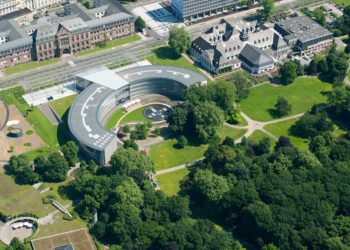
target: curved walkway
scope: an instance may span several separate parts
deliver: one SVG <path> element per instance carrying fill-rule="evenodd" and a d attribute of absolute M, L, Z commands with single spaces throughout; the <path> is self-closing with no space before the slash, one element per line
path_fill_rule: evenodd
<path fill-rule="evenodd" d="M 255 131 L 259 130 L 263 132 L 275 140 L 279 139 L 274 135 L 268 131 L 264 129 L 265 126 L 289 120 L 298 118 L 304 115 L 304 113 L 302 113 L 270 121 L 264 122 L 256 121 L 252 119 L 248 116 L 245 113 L 241 112 L 241 116 L 247 121 L 248 125 L 245 126 L 233 125 L 226 123 L 227 126 L 237 129 L 246 129 L 247 131 L 243 136 L 236 140 L 235 139 L 235 143 L 239 143 L 241 142 L 243 138 L 247 138 L 252 135 Z M 183 169 L 187 167 L 192 166 L 199 161 L 203 160 L 206 158 L 202 158 L 197 160 L 177 166 L 170 168 L 162 170 L 156 172 L 155 175 L 156 176 L 172 172 Z"/>

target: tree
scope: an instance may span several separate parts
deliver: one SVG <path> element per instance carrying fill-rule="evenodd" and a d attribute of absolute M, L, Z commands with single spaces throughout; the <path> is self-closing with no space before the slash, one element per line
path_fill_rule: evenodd
<path fill-rule="evenodd" d="M 134 140 L 127 140 L 125 141 L 124 142 L 123 147 L 126 148 L 131 148 L 137 151 L 139 148 L 137 144 Z"/>
<path fill-rule="evenodd" d="M 126 126 L 125 124 L 122 128 L 123 133 L 129 133 L 130 131 L 130 126 L 126 124 Z"/>
<path fill-rule="evenodd" d="M 284 97 L 279 97 L 276 104 L 275 105 L 276 112 L 279 117 L 285 116 L 289 114 L 291 111 L 292 107 Z"/>
<path fill-rule="evenodd" d="M 134 176 L 139 173 L 143 174 L 144 175 L 146 171 L 149 172 L 154 172 L 154 166 L 152 161 L 146 156 L 130 148 L 125 149 L 121 148 L 114 153 L 111 158 L 111 164 L 113 168 L 115 173 L 122 174 L 129 176 Z"/>
<path fill-rule="evenodd" d="M 137 124 L 135 128 L 136 134 L 136 139 L 139 140 L 143 140 L 147 138 L 149 134 L 149 126 L 148 128 L 147 124 L 143 123 L 141 124 Z"/>
<path fill-rule="evenodd" d="M 218 107 L 213 104 L 207 102 L 203 104 L 194 108 L 194 120 L 196 137 L 203 143 L 206 143 L 210 137 L 214 137 L 216 133 L 218 128 L 223 125 L 224 119 L 224 115 L 222 111 Z"/>
<path fill-rule="evenodd" d="M 272 0 L 261 0 L 260 2 L 260 6 L 262 7 L 258 12 L 259 15 L 262 20 L 267 20 L 274 14 L 275 8 L 274 1 Z"/>
<path fill-rule="evenodd" d="M 293 147 L 293 146 L 289 138 L 285 136 L 280 136 L 278 140 L 275 145 L 275 151 L 279 150 L 280 148 L 289 147 Z"/>
<path fill-rule="evenodd" d="M 14 237 L 11 241 L 9 246 L 6 247 L 6 250 L 28 250 L 28 249 L 25 245 L 25 244 L 20 241 L 17 237 Z"/>
<path fill-rule="evenodd" d="M 326 25 L 326 18 L 324 12 L 322 8 L 319 7 L 317 8 L 313 11 L 313 15 L 317 22 L 319 22 L 324 28 Z"/>
<path fill-rule="evenodd" d="M 289 61 L 285 63 L 284 63 L 282 67 L 280 68 L 280 72 L 282 84 L 287 85 L 287 84 L 291 84 L 296 79 L 297 75 L 297 66 L 293 61 Z"/>
<path fill-rule="evenodd" d="M 79 148 L 74 141 L 69 141 L 61 147 L 63 154 L 69 165 L 70 166 L 72 167 L 73 166 L 79 161 L 78 154 Z"/>
<path fill-rule="evenodd" d="M 176 53 L 179 56 L 190 48 L 191 44 L 191 40 L 189 35 L 185 30 L 184 28 L 179 28 L 175 26 L 172 27 L 169 33 L 169 45 Z"/>
<path fill-rule="evenodd" d="M 345 49 L 345 53 L 350 54 L 350 44 L 347 44 L 346 48 Z M 350 39 L 350 38 L 349 37 L 349 39 Z"/>
<path fill-rule="evenodd" d="M 153 134 L 157 136 L 160 136 L 161 134 L 161 129 L 159 127 L 155 127 L 153 131 Z"/>
<path fill-rule="evenodd" d="M 198 170 L 194 175 L 193 179 L 194 185 L 200 194 L 204 197 L 210 201 L 215 202 L 219 202 L 217 201 L 221 200 L 225 193 L 229 191 L 229 187 L 227 181 L 221 176 L 217 175 L 211 171 L 209 170 Z"/>
<path fill-rule="evenodd" d="M 146 24 L 144 20 L 139 16 L 138 16 L 135 22 L 135 26 L 137 31 L 144 31 L 142 30 L 146 28 Z"/>
<path fill-rule="evenodd" d="M 180 105 L 174 107 L 170 115 L 167 117 L 167 121 L 169 125 L 170 130 L 176 134 L 184 134 L 187 127 L 188 117 L 188 111 L 189 107 L 186 105 Z"/>
<path fill-rule="evenodd" d="M 117 187 L 115 191 L 115 192 L 116 203 L 125 203 L 130 204 L 138 208 L 143 204 L 143 194 L 138 186 L 133 179 L 129 177 L 125 180 L 119 185 Z"/>
<path fill-rule="evenodd" d="M 33 170 L 31 163 L 28 158 L 24 155 L 19 155 L 21 156 L 11 156 L 9 163 L 9 170 L 11 174 L 15 177 L 16 183 L 24 185 L 28 184 L 32 184 L 36 183 L 40 180 L 40 176 L 36 173 Z"/>
<path fill-rule="evenodd" d="M 53 152 L 55 153 L 50 154 L 47 160 L 47 163 L 44 169 L 43 173 L 43 177 L 44 181 L 51 182 L 60 182 L 65 180 L 67 176 L 68 167 L 68 163 L 62 155 L 58 152 Z"/>
<path fill-rule="evenodd" d="M 310 75 L 316 75 L 318 72 L 318 62 L 314 59 L 312 59 L 307 69 L 307 73 Z"/>
<path fill-rule="evenodd" d="M 164 207 L 165 210 L 169 215 L 171 221 L 174 222 L 187 217 L 191 214 L 191 211 L 189 205 L 189 199 L 190 198 L 186 197 L 177 196 L 172 196 L 167 198 L 165 202 Z"/>
<path fill-rule="evenodd" d="M 177 145 L 180 146 L 178 147 L 182 149 L 183 148 L 188 144 L 188 142 L 187 138 L 183 135 L 179 136 L 177 140 Z"/>

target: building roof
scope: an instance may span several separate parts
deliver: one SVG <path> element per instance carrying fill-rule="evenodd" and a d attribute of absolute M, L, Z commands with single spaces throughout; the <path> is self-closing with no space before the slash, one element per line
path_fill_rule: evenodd
<path fill-rule="evenodd" d="M 117 88 L 121 88 L 127 84 L 137 83 L 141 81 L 152 81 L 152 79 L 157 79 L 162 78 L 176 81 L 186 86 L 197 83 L 200 83 L 207 80 L 206 77 L 196 72 L 187 69 L 171 66 L 152 65 L 148 66 L 142 66 L 126 69 L 117 73 L 112 73 L 116 76 L 110 76 L 111 71 L 107 72 L 104 68 L 99 72 L 83 73 L 76 76 L 101 82 L 107 83 L 105 86 L 97 83 L 90 84 L 78 97 L 73 104 L 70 109 L 68 120 L 68 124 L 72 134 L 84 144 L 99 151 L 103 151 L 116 137 L 116 135 L 103 127 L 99 120 L 98 115 L 103 104 L 111 95 L 115 95 Z M 98 79 L 98 76 L 104 77 L 103 73 L 107 73 L 108 75 L 102 82 Z"/>
<path fill-rule="evenodd" d="M 24 8 L 19 10 L 0 16 L 0 21 L 9 19 L 18 18 L 18 17 L 26 15 L 32 13 L 32 11 L 27 8 Z"/>
<path fill-rule="evenodd" d="M 290 35 L 294 35 L 297 39 L 304 43 L 308 41 L 313 40 L 319 37 L 323 37 L 328 35 L 332 35 L 332 32 L 331 32 L 323 27 L 315 21 L 312 19 L 306 16 L 300 16 L 296 17 L 284 20 L 277 23 L 276 24 L 288 34 Z"/>
<path fill-rule="evenodd" d="M 92 70 L 78 74 L 77 77 L 81 78 L 90 82 L 95 83 L 113 90 L 117 90 L 129 84 L 126 80 L 107 68 L 103 68 L 96 70 Z"/>
<path fill-rule="evenodd" d="M 243 49 L 240 54 L 240 58 L 249 65 L 252 66 L 264 67 L 269 65 L 274 64 L 274 59 L 268 54 L 259 48 L 253 45 L 249 44 L 247 44 Z"/>
<path fill-rule="evenodd" d="M 69 31 L 73 32 L 74 31 L 83 29 L 88 27 L 88 26 L 85 21 L 81 20 L 83 19 L 79 17 L 76 17 L 76 18 L 65 20 L 60 23 L 61 25 Z"/>

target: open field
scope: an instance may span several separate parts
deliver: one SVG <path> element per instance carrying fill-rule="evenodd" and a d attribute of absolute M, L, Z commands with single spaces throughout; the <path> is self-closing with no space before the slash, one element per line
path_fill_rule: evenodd
<path fill-rule="evenodd" d="M 188 175 L 189 171 L 187 168 L 185 168 L 180 170 L 161 175 L 157 176 L 156 178 L 161 190 L 168 196 L 176 195 L 180 189 L 180 184 L 183 179 Z"/>
<path fill-rule="evenodd" d="M 154 64 L 164 65 L 168 65 L 181 67 L 189 69 L 199 73 L 201 73 L 201 72 L 198 68 L 191 64 L 188 60 L 183 57 L 178 57 L 170 47 L 161 47 L 154 50 L 154 55 L 146 59 L 151 63 Z"/>
<path fill-rule="evenodd" d="M 178 149 L 176 146 L 177 142 L 176 139 L 171 139 L 163 142 L 155 146 L 150 148 L 150 158 L 154 161 L 156 170 L 161 170 L 180 165 L 190 162 L 194 161 L 203 157 L 208 145 L 201 145 L 197 146 L 189 145 L 182 149 Z M 223 126 L 223 127 L 219 129 L 218 134 L 221 139 L 223 139 L 227 136 L 237 139 L 243 136 L 246 130 L 242 129 L 235 129 L 227 126 Z"/>
<path fill-rule="evenodd" d="M 265 129 L 277 137 L 279 137 L 283 135 L 289 137 L 293 145 L 299 148 L 308 148 L 308 140 L 306 139 L 294 136 L 291 134 L 290 129 L 295 123 L 298 119 L 293 119 L 291 120 L 285 121 L 270 125 L 266 126 Z"/>
<path fill-rule="evenodd" d="M 74 101 L 77 97 L 77 95 L 72 95 L 59 99 L 55 100 L 50 102 L 51 107 L 62 117 L 69 109 L 71 105 L 72 105 Z"/>
<path fill-rule="evenodd" d="M 105 126 L 106 129 L 111 130 L 117 123 L 125 113 L 122 109 L 118 109 L 109 119 L 106 123 Z"/>
<path fill-rule="evenodd" d="M 0 211 L 8 215 L 13 215 L 26 212 L 32 213 L 38 216 L 42 216 L 48 213 L 54 209 L 51 204 L 43 204 L 41 194 L 30 185 L 17 185 L 11 177 L 4 174 L 0 172 L 0 181 L 1 185 L 0 192 Z"/>
<path fill-rule="evenodd" d="M 161 170 L 180 165 L 202 158 L 207 148 L 207 145 L 193 146 L 189 145 L 182 149 L 175 148 L 177 143 L 176 139 L 171 139 L 163 142 L 151 148 L 149 152 L 150 152 L 149 157 L 154 161 L 156 171 Z"/>
<path fill-rule="evenodd" d="M 251 118 L 258 121 L 268 121 L 277 118 L 273 116 L 274 107 L 279 96 L 286 98 L 292 106 L 292 112 L 287 115 L 292 115 L 305 112 L 311 108 L 314 104 L 326 102 L 327 99 L 326 92 L 330 91 L 332 87 L 331 84 L 326 83 L 316 78 L 297 78 L 295 82 L 286 86 L 276 86 L 269 84 L 265 84 L 250 90 L 249 97 L 241 101 L 240 105 L 242 110 Z"/>
<path fill-rule="evenodd" d="M 256 130 L 252 135 L 247 138 L 250 141 L 254 143 L 258 143 L 259 142 L 264 138 L 268 138 L 270 139 L 272 144 L 274 144 L 274 142 L 275 142 L 273 138 L 272 138 L 268 135 L 264 133 L 264 132 L 260 130 Z"/>
<path fill-rule="evenodd" d="M 12 74 L 17 73 L 35 68 L 51 64 L 59 61 L 58 57 L 50 60 L 38 62 L 39 61 L 34 61 L 22 64 L 17 65 L 9 68 L 5 70 L 5 73 L 9 75 Z"/>
<path fill-rule="evenodd" d="M 135 35 L 132 35 L 115 40 L 111 41 L 107 41 L 105 46 L 96 46 L 93 48 L 76 53 L 76 55 L 80 56 L 83 55 L 96 52 L 102 50 L 122 45 L 131 43 L 137 41 L 141 39 L 137 34 L 133 34 Z"/>
<path fill-rule="evenodd" d="M 333 2 L 336 2 L 334 3 L 339 4 L 345 6 L 350 5 L 350 0 L 333 0 Z"/>

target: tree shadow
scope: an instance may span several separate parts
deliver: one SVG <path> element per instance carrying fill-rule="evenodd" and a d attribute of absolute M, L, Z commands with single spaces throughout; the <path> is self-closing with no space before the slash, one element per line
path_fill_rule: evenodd
<path fill-rule="evenodd" d="M 156 49 L 155 48 L 154 52 L 159 59 L 165 59 L 176 60 L 180 58 L 181 56 L 178 55 L 172 48 L 168 47 L 161 47 Z"/>
<path fill-rule="evenodd" d="M 279 115 L 277 110 L 275 109 L 270 108 L 269 110 L 268 108 L 268 111 L 273 118 L 280 118 L 283 117 Z"/>
<path fill-rule="evenodd" d="M 62 122 L 58 125 L 57 134 L 58 142 L 60 146 L 64 145 L 67 141 L 72 140 L 71 137 L 69 130 L 68 123 L 68 118 L 69 110 L 71 109 L 68 109 L 63 115 L 61 118 Z"/>

